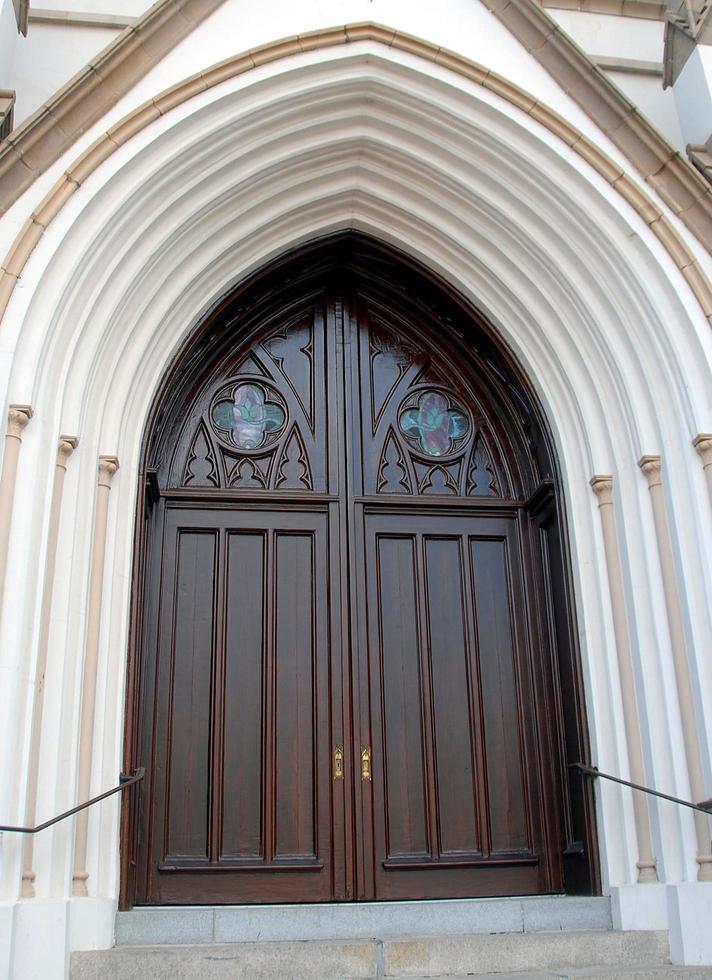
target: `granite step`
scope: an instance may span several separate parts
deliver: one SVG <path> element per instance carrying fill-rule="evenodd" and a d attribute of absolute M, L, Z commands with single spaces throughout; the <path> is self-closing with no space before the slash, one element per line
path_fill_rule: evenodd
<path fill-rule="evenodd" d="M 304 940 L 394 938 L 400 936 L 434 937 L 452 935 L 554 931 L 570 929 L 589 930 L 610 930 L 612 926 L 610 902 L 608 897 L 536 896 L 510 898 L 329 904 L 241 906 L 141 907 L 117 914 L 115 932 L 117 945 L 185 944 Z"/>
<path fill-rule="evenodd" d="M 615 967 L 607 968 L 560 969 L 555 971 L 537 972 L 494 973 L 478 975 L 479 980 L 661 980 L 679 977 L 683 980 L 689 979 L 710 980 L 712 976 L 712 967 L 686 967 L 667 965 L 641 965 L 627 969 Z M 437 980 L 463 980 L 462 976 L 451 975 L 437 978 Z M 433 980 L 428 977 L 419 977 L 408 980 Z"/>
<path fill-rule="evenodd" d="M 666 932 L 621 932 L 610 930 L 560 930 L 556 932 L 505 933 L 501 934 L 381 939 L 272 941 L 190 945 L 118 946 L 110 950 L 72 953 L 70 980 L 232 980 L 387 980 L 421 980 L 425 978 L 516 976 L 526 979 L 546 977 L 624 977 L 629 980 L 679 975 L 680 969 L 670 966 Z M 688 976 L 712 976 L 712 969 L 707 973 L 687 973 Z"/>

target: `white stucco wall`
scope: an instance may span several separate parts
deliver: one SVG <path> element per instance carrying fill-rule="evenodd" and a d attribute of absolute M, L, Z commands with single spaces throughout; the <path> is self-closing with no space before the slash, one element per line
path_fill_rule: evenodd
<path fill-rule="evenodd" d="M 119 31 L 115 29 L 82 26 L 69 29 L 65 26 L 41 23 L 32 23 L 16 57 L 13 75 L 13 85 L 17 93 L 15 109 L 15 126 L 19 125 L 56 91 L 78 72 L 115 38 Z"/>
<path fill-rule="evenodd" d="M 687 142 L 683 135 L 679 117 L 677 104 L 672 88 L 662 90 L 662 76 L 653 76 L 606 70 L 605 74 L 666 138 L 674 148 L 685 154 Z"/>
<path fill-rule="evenodd" d="M 13 70 L 14 66 L 15 50 L 21 37 L 18 33 L 16 19 L 12 0 L 0 0 L 0 89 L 11 89 L 15 88 Z"/>
<path fill-rule="evenodd" d="M 664 23 L 660 21 L 629 17 L 624 17 L 579 11 L 547 8 L 547 12 L 587 54 L 592 55 L 661 62 L 663 53 Z"/>
<path fill-rule="evenodd" d="M 698 45 L 687 61 L 673 87 L 674 96 L 680 121 L 682 134 L 685 143 L 694 145 L 703 144 L 712 136 L 712 46 Z"/>
<path fill-rule="evenodd" d="M 687 140 L 683 136 L 678 112 L 679 106 L 671 90 L 662 90 L 662 68 L 664 41 L 664 23 L 660 21 L 548 8 L 547 12 L 589 56 L 660 64 L 660 75 L 649 75 L 604 69 L 606 75 L 656 127 L 674 147 L 684 153 Z"/>

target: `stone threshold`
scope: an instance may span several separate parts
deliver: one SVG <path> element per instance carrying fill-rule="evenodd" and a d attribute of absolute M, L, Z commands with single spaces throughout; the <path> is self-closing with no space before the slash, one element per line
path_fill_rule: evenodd
<path fill-rule="evenodd" d="M 417 936 L 421 938 L 501 933 L 527 933 L 569 930 L 608 930 L 612 928 L 610 899 L 606 897 L 536 896 L 510 898 L 296 905 L 227 906 L 163 906 L 142 907 L 116 913 L 115 942 L 119 946 L 171 945 L 267 941 L 380 939 Z"/>

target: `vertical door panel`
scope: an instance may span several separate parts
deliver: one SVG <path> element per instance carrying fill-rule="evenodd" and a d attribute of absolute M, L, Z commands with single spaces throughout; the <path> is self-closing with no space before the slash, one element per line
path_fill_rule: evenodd
<path fill-rule="evenodd" d="M 314 857 L 316 830 L 314 804 L 315 772 L 314 735 L 315 713 L 313 677 L 317 668 L 314 643 L 315 584 L 313 580 L 313 542 L 310 536 L 280 532 L 276 535 L 275 550 L 275 633 L 275 717 L 274 762 L 276 777 L 275 806 L 275 857 Z"/>
<path fill-rule="evenodd" d="M 175 599 L 172 605 L 172 623 L 167 624 L 171 638 L 171 743 L 168 792 L 169 814 L 166 850 L 170 857 L 206 857 L 208 844 L 208 797 L 209 791 L 212 658 L 213 648 L 217 534 L 185 531 L 178 534 L 175 576 Z"/>
<path fill-rule="evenodd" d="M 380 614 L 379 647 L 381 656 L 385 781 L 386 807 L 389 817 L 387 828 L 387 856 L 424 855 L 429 851 L 426 815 L 425 778 L 422 738 L 422 695 L 419 659 L 418 615 L 416 585 L 415 551 L 413 538 L 383 536 L 378 539 L 377 555 L 378 565 L 374 572 L 378 576 L 379 592 L 376 607 Z"/>
<path fill-rule="evenodd" d="M 521 718 L 516 678 L 513 627 L 511 616 L 512 591 L 507 574 L 507 539 L 471 539 L 471 551 L 479 649 L 479 663 L 483 711 L 491 846 L 492 853 L 521 850 L 529 846 L 524 807 L 525 798 L 520 737 Z"/>
<path fill-rule="evenodd" d="M 223 748 L 224 786 L 222 840 L 222 857 L 261 859 L 264 855 L 263 826 L 264 807 L 262 798 L 265 679 L 265 657 L 266 651 L 264 630 L 266 590 L 265 586 L 267 533 L 230 532 L 227 536 L 225 664 Z"/>
<path fill-rule="evenodd" d="M 475 765 L 473 753 L 473 719 L 470 701 L 470 659 L 468 647 L 466 606 L 463 585 L 463 551 L 461 539 L 426 537 L 424 541 L 428 620 L 428 636 L 432 678 L 433 724 L 439 831 L 439 850 L 442 855 L 475 852 L 480 849 L 475 798 Z"/>

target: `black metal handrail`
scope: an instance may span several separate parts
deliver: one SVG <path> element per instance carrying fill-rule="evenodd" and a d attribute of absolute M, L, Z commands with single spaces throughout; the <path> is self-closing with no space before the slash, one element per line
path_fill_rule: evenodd
<path fill-rule="evenodd" d="M 589 766 L 576 762 L 569 764 L 569 768 L 577 769 L 584 774 L 596 778 L 603 778 L 648 794 L 712 816 L 712 799 L 694 803 L 621 778 L 601 771 L 595 767 Z"/>
<path fill-rule="evenodd" d="M 119 774 L 119 784 L 111 789 L 60 814 L 34 827 L 25 827 L 5 825 L 0 825 L 0 833 L 9 832 L 25 834 L 35 834 L 90 806 L 126 789 L 142 780 L 145 775 L 145 767 L 137 768 L 132 774 Z"/>

